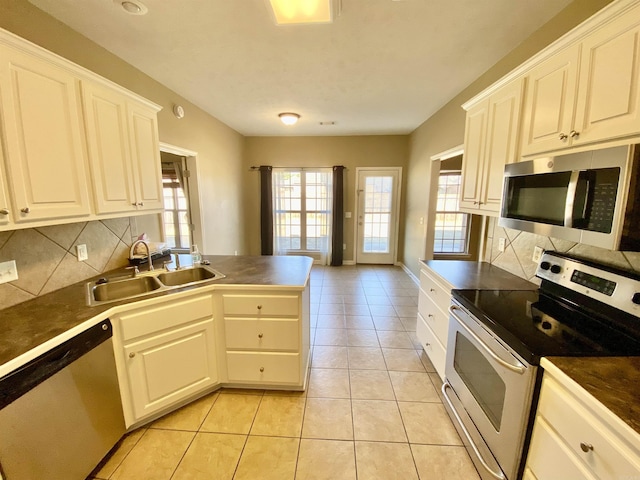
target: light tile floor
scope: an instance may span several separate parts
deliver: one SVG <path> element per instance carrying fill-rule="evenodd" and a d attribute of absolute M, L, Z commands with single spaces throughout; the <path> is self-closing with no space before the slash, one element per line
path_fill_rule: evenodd
<path fill-rule="evenodd" d="M 311 299 L 313 356 L 307 391 L 302 393 L 240 390 L 220 390 L 127 435 L 91 478 L 114 480 L 272 480 L 402 480 L 479 479 L 477 473 L 444 409 L 438 391 L 441 381 L 421 348 L 415 334 L 418 287 L 400 268 L 375 266 L 313 267 L 311 284 Z"/>

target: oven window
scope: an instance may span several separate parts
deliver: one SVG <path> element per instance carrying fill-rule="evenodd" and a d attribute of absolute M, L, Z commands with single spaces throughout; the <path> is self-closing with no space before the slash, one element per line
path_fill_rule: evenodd
<path fill-rule="evenodd" d="M 454 356 L 454 368 L 497 431 L 500 431 L 501 422 L 505 399 L 506 388 L 505 384 L 492 365 L 472 343 L 461 333 L 457 331 Z"/>

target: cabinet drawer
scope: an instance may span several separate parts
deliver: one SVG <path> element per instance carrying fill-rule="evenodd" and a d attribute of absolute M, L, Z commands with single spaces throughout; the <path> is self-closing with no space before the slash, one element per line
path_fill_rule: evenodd
<path fill-rule="evenodd" d="M 445 348 L 437 338 L 435 334 L 420 315 L 418 315 L 417 326 L 416 332 L 423 348 L 440 377 L 444 380 L 445 376 L 445 368 L 446 352 Z"/>
<path fill-rule="evenodd" d="M 300 358 L 299 354 L 287 353 L 260 353 L 238 352 L 227 352 L 227 360 L 228 376 L 229 382 L 236 383 L 289 384 L 301 384 L 300 375 Z"/>
<path fill-rule="evenodd" d="M 443 313 L 429 297 L 420 289 L 419 298 L 419 313 L 428 326 L 433 330 L 442 344 L 447 345 L 449 321 L 448 313 Z"/>
<path fill-rule="evenodd" d="M 428 298 L 432 300 L 436 306 L 444 312 L 447 312 L 451 301 L 451 295 L 450 290 L 444 288 L 423 270 L 420 271 L 420 288 Z"/>
<path fill-rule="evenodd" d="M 232 350 L 240 349 L 253 350 L 286 350 L 297 351 L 300 343 L 299 338 L 299 331 L 298 327 L 299 323 L 297 319 L 262 319 L 258 320 L 250 319 L 227 319 L 225 321 L 225 326 L 226 348 Z"/>
<path fill-rule="evenodd" d="M 299 311 L 299 297 L 295 295 L 247 295 L 223 294 L 223 306 L 225 315 L 271 316 L 285 316 L 283 315 L 297 316 Z"/>
<path fill-rule="evenodd" d="M 146 334 L 158 332 L 162 330 L 213 316 L 213 304 L 211 295 L 205 295 L 167 302 L 154 306 L 128 312 L 120 316 L 120 324 L 123 340 L 128 340 Z"/>
<path fill-rule="evenodd" d="M 623 439 L 612 430 L 589 408 L 588 404 L 577 398 L 552 378 L 546 377 L 543 381 L 538 411 L 538 415 L 543 417 L 555 430 L 575 456 L 600 478 L 640 478 L 640 461 L 636 451 L 630 449 Z M 592 445 L 593 449 L 586 452 L 582 451 L 581 444 Z"/>

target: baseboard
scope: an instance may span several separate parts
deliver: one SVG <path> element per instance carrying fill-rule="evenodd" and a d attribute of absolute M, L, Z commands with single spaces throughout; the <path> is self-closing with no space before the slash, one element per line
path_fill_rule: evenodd
<path fill-rule="evenodd" d="M 347 260 L 343 261 L 343 265 L 350 266 L 356 265 L 356 262 L 353 260 L 345 261 Z"/>
<path fill-rule="evenodd" d="M 400 266 L 405 272 L 414 282 L 418 287 L 420 284 L 420 282 L 418 278 L 401 262 L 398 262 L 398 266 Z"/>

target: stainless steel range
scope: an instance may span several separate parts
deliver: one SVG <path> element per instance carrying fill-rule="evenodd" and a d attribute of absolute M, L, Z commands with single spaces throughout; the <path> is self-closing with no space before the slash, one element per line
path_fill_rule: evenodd
<path fill-rule="evenodd" d="M 483 479 L 514 480 L 521 478 L 539 391 L 542 372 L 539 368 L 540 358 L 546 356 L 597 356 L 640 355 L 640 276 L 635 274 L 556 252 L 545 252 L 538 266 L 536 275 L 543 280 L 539 291 L 497 290 L 453 290 L 443 392 L 446 407 Z"/>

